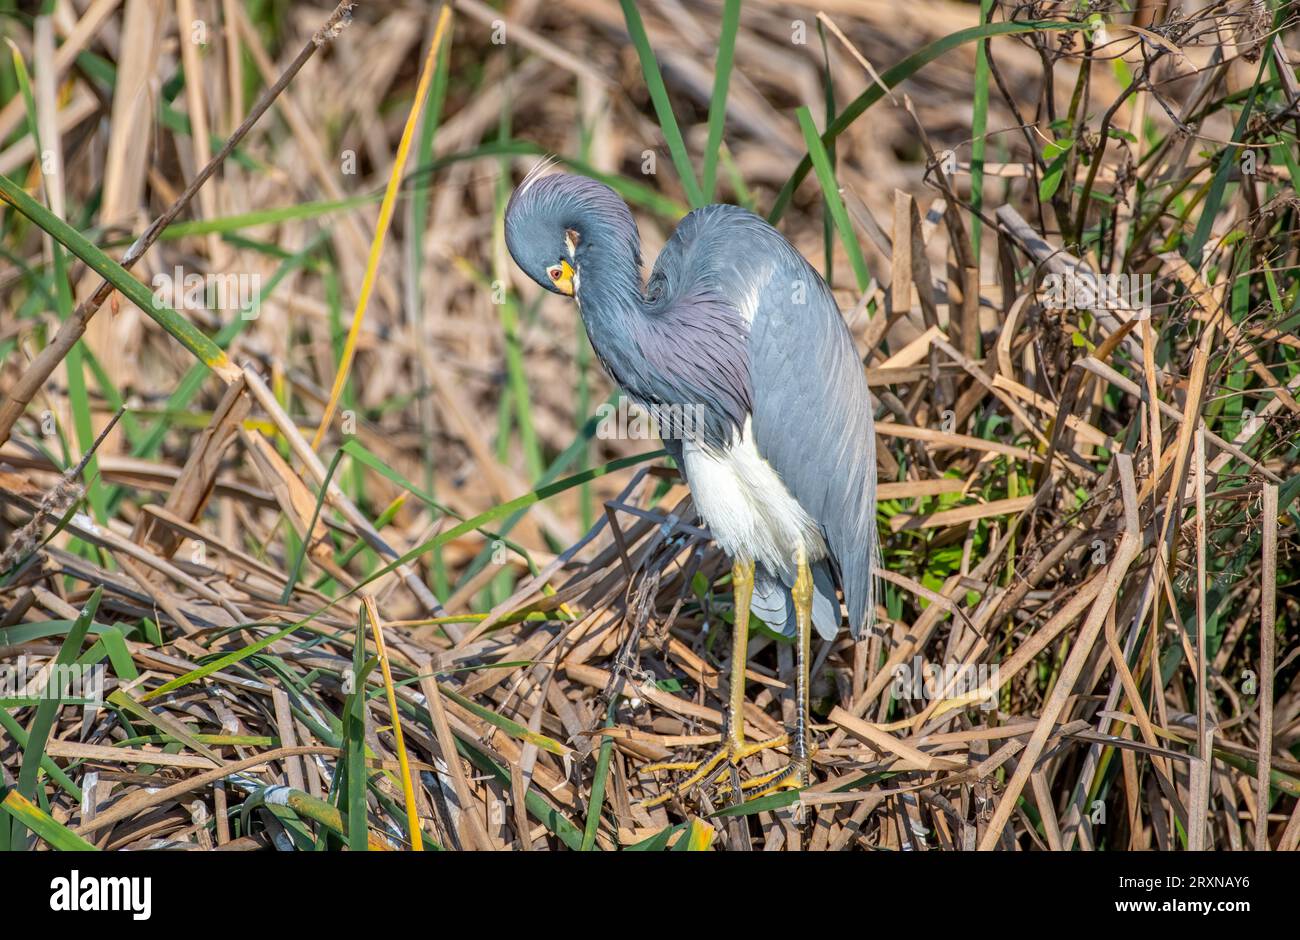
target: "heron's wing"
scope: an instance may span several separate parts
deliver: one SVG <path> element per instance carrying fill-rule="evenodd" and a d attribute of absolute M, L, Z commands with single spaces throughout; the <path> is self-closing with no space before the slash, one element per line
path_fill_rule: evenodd
<path fill-rule="evenodd" d="M 752 427 L 755 444 L 761 456 L 774 468 L 797 501 L 821 527 L 830 549 L 832 568 L 845 595 L 850 627 L 856 637 L 874 611 L 873 579 L 878 550 L 875 514 L 876 462 L 871 405 L 862 363 L 832 295 L 816 271 L 782 238 L 770 276 L 759 293 L 750 329 L 749 350 L 752 391 Z"/>

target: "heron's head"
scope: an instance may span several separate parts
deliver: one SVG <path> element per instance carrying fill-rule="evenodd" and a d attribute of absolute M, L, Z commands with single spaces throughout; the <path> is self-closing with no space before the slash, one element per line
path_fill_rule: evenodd
<path fill-rule="evenodd" d="M 532 279 L 547 290 L 582 300 L 599 292 L 640 286 L 640 242 L 636 225 L 625 202 L 607 185 L 586 177 L 561 173 L 542 176 L 534 169 L 515 190 L 505 212 L 505 231 L 507 246 L 516 263 Z"/>

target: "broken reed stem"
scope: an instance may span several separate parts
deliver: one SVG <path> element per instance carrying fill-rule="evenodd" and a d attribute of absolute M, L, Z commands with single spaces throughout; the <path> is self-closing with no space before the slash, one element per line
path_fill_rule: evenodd
<path fill-rule="evenodd" d="M 101 444 L 116 425 L 127 409 L 123 405 L 112 417 L 77 463 L 63 473 L 61 481 L 45 494 L 31 519 L 14 534 L 7 549 L 0 556 L 0 578 L 25 559 L 35 548 L 40 537 L 40 529 L 50 517 L 61 514 L 84 494 L 84 488 L 78 481 Z"/>
<path fill-rule="evenodd" d="M 420 664 L 419 682 L 434 730 L 437 749 L 451 779 L 452 789 L 460 811 L 451 818 L 461 849 L 491 851 L 495 848 L 479 815 L 475 811 L 475 802 L 446 712 L 441 691 L 435 676 L 438 670 L 435 661 L 427 660 Z"/>
<path fill-rule="evenodd" d="M 1074 686 L 1090 657 L 1108 611 L 1118 600 L 1119 587 L 1131 564 L 1141 550 L 1142 537 L 1132 459 L 1129 454 L 1119 453 L 1115 455 L 1121 481 L 1125 526 L 1116 554 L 1107 570 L 1100 590 L 1058 676 L 1033 732 L 1018 760 L 1015 771 L 1004 792 L 978 846 L 979 851 L 989 851 L 997 848 L 1005 828 L 1070 696 Z"/>
<path fill-rule="evenodd" d="M 1273 693 L 1275 661 L 1275 641 L 1277 571 L 1278 489 L 1275 485 L 1264 483 L 1263 490 L 1262 550 L 1259 693 L 1259 734 L 1256 791 L 1255 850 L 1269 851 L 1268 811 L 1270 804 L 1270 789 L 1273 729 Z"/>
<path fill-rule="evenodd" d="M 350 21 L 354 0 L 341 1 L 324 25 L 302 49 L 273 85 L 266 89 L 243 122 L 227 140 L 220 150 L 196 175 L 184 191 L 162 215 L 158 216 L 127 250 L 119 264 L 128 271 L 158 239 L 162 233 L 189 205 L 199 190 L 216 171 L 306 63 L 325 42 L 334 39 Z M 109 280 L 102 280 L 90 297 L 79 305 L 63 324 L 54 338 L 36 357 L 15 383 L 9 395 L 0 405 L 0 447 L 8 441 L 14 425 L 24 412 L 31 400 L 86 331 L 88 324 L 114 290 Z"/>
<path fill-rule="evenodd" d="M 1213 756 L 1210 739 L 1211 728 L 1208 719 L 1207 658 L 1206 539 L 1205 456 L 1204 420 L 1198 419 L 1194 437 L 1195 486 L 1196 592 L 1197 627 L 1196 672 L 1197 762 L 1193 763 L 1189 781 L 1191 792 L 1188 826 L 1188 849 L 1200 852 L 1206 848 L 1207 838 L 1209 795 L 1213 765 Z"/>

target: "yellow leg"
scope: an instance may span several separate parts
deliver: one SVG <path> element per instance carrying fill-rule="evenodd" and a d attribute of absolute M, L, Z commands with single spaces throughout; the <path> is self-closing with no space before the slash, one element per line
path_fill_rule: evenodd
<path fill-rule="evenodd" d="M 813 582 L 805 551 L 801 546 L 796 555 L 796 579 L 791 591 L 796 617 L 796 705 L 795 728 L 791 740 L 792 759 L 786 768 L 746 782 L 741 787 L 745 790 L 759 789 L 754 797 L 760 797 L 785 789 L 797 789 L 808 785 L 810 779 L 811 751 L 809 737 L 810 713 L 810 680 Z"/>
<path fill-rule="evenodd" d="M 797 633 L 797 670 L 796 737 L 793 745 L 795 761 L 801 765 L 801 770 L 806 781 L 809 760 L 810 684 L 813 582 L 805 551 L 801 546 L 797 554 L 797 572 L 795 584 L 792 591 L 796 615 Z"/>
<path fill-rule="evenodd" d="M 749 622 L 754 580 L 754 562 L 737 560 L 733 561 L 734 621 L 732 636 L 732 651 L 730 663 L 730 694 L 728 712 L 728 726 L 729 744 L 738 751 L 744 747 L 744 723 L 743 710 L 748 650 Z"/>
<path fill-rule="evenodd" d="M 710 777 L 725 761 L 735 765 L 757 752 L 786 744 L 788 739 L 784 736 L 745 745 L 743 712 L 750 611 L 754 581 L 754 562 L 736 559 L 732 565 L 735 610 L 730 667 L 730 692 L 728 702 L 726 734 L 722 746 L 703 761 L 657 763 L 647 766 L 639 772 L 644 775 L 660 771 L 693 771 L 690 776 L 668 792 L 642 804 L 649 807 L 667 802 L 673 795 L 683 793 Z"/>

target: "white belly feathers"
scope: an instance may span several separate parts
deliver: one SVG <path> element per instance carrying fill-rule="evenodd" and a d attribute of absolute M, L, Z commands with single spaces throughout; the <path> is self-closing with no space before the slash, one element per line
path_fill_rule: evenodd
<path fill-rule="evenodd" d="M 793 497 L 772 467 L 758 453 L 752 437 L 751 422 L 747 419 L 743 431 L 730 446 L 722 449 L 705 446 L 694 440 L 683 441 L 683 457 L 686 474 L 695 503 L 717 542 L 729 556 L 752 560 L 766 566 L 773 572 L 793 570 L 797 546 L 804 546 L 810 564 L 825 556 L 827 550 L 818 525 Z"/>

